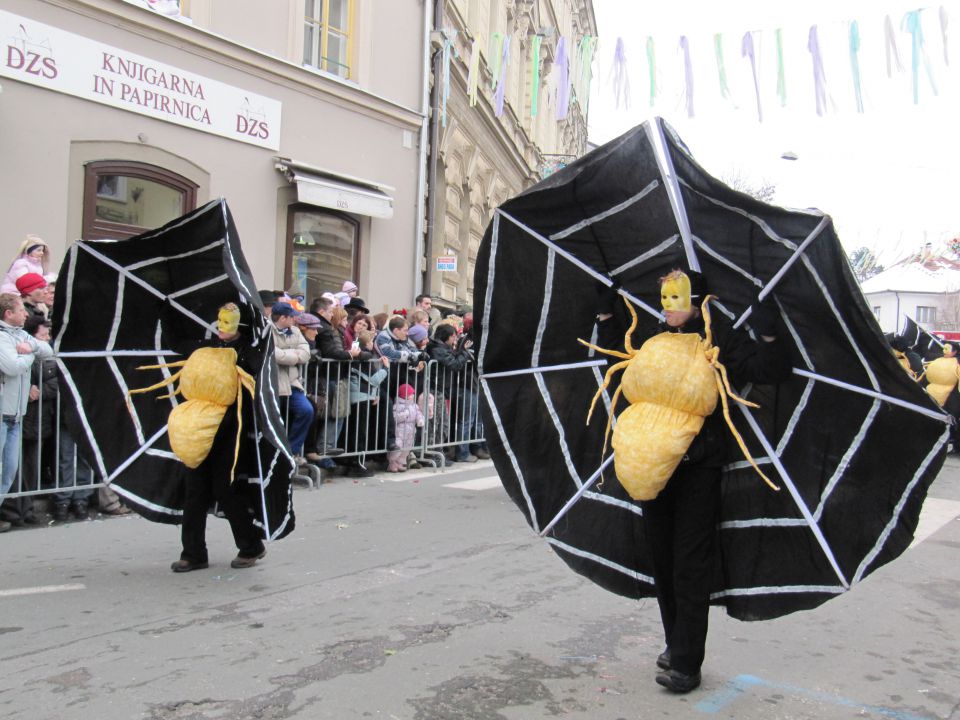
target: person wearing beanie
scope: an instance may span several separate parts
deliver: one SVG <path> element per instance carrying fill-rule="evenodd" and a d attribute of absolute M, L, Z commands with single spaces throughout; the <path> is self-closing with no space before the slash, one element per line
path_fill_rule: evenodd
<path fill-rule="evenodd" d="M 422 325 L 416 324 L 410 327 L 408 331 L 408 339 L 416 346 L 418 350 L 425 350 L 428 340 L 428 334 L 426 329 Z"/>
<path fill-rule="evenodd" d="M 47 295 L 46 291 L 47 283 L 42 276 L 36 273 L 26 273 L 16 280 L 15 286 L 22 299 L 29 316 L 35 316 L 47 320 L 48 309 L 42 304 Z"/>
<path fill-rule="evenodd" d="M 399 386 L 396 399 L 393 405 L 393 415 L 396 428 L 396 442 L 399 447 L 387 453 L 388 466 L 387 471 L 393 473 L 406 471 L 407 467 L 406 459 L 415 444 L 416 428 L 424 426 L 424 415 L 416 400 L 416 390 L 412 385 L 405 383 Z"/>
<path fill-rule="evenodd" d="M 351 298 L 355 298 L 358 294 L 358 286 L 350 280 L 346 280 L 342 285 L 341 292 L 345 293 Z"/>
<path fill-rule="evenodd" d="M 0 286 L 0 293 L 18 293 L 16 282 L 18 278 L 27 273 L 34 273 L 42 277 L 49 272 L 49 249 L 46 243 L 36 235 L 28 235 L 21 244 L 17 255 L 11 264 Z"/>

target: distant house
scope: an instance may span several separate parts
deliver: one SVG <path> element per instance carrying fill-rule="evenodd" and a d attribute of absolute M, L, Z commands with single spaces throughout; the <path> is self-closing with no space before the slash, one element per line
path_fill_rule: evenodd
<path fill-rule="evenodd" d="M 884 332 L 896 332 L 903 328 L 903 315 L 910 316 L 927 331 L 960 331 L 960 261 L 952 251 L 946 251 L 942 254 L 934 254 L 929 245 L 923 251 L 862 282 L 860 288 Z"/>

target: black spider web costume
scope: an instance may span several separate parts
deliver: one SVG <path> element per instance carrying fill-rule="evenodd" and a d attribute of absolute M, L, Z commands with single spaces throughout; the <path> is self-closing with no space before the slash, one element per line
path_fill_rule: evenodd
<path fill-rule="evenodd" d="M 137 366 L 162 364 L 183 358 L 164 343 L 174 339 L 186 346 L 195 346 L 213 334 L 218 308 L 228 301 L 238 304 L 251 353 L 262 359 L 254 370 L 257 392 L 245 423 L 245 442 L 256 442 L 255 452 L 241 454 L 253 459 L 236 468 L 236 482 L 247 482 L 242 488 L 265 540 L 279 539 L 292 531 L 294 524 L 290 478 L 294 465 L 287 443 L 277 400 L 277 380 L 271 334 L 228 207 L 221 198 L 156 230 L 122 241 L 79 241 L 72 245 L 61 269 L 53 317 L 55 348 L 62 379 L 60 393 L 72 420 L 70 429 L 92 467 L 132 507 L 150 520 L 167 523 L 181 523 L 185 467 L 171 450 L 166 435 L 167 416 L 182 399 L 157 400 L 153 394 L 127 396 L 128 390 L 149 386 L 171 375 L 170 369 L 138 371 Z"/>
<path fill-rule="evenodd" d="M 495 464 L 507 490 L 536 532 L 542 531 L 572 497 L 600 473 L 605 413 L 597 412 L 590 426 L 584 426 L 587 408 L 608 363 L 576 343 L 577 337 L 595 338 L 595 287 L 616 283 L 652 325 L 660 317 L 656 280 L 678 266 L 701 271 L 719 300 L 711 307 L 749 329 L 750 305 L 758 295 L 775 299 L 793 359 L 793 379 L 777 386 L 740 389 L 760 410 L 739 407 L 732 417 L 758 463 L 783 490 L 771 493 L 735 450 L 724 468 L 720 530 L 721 566 L 712 600 L 740 619 L 765 619 L 816 606 L 848 589 L 909 547 L 926 491 L 942 466 L 950 420 L 905 373 L 891 354 L 851 272 L 829 217 L 816 210 L 790 211 L 765 204 L 729 188 L 703 172 L 667 125 L 658 119 L 634 129 L 500 206 L 485 235 L 476 266 L 478 352 L 485 424 Z M 615 481 L 587 490 L 548 534 L 547 540 L 569 566 L 611 591 L 634 598 L 654 595 L 641 509 Z"/>

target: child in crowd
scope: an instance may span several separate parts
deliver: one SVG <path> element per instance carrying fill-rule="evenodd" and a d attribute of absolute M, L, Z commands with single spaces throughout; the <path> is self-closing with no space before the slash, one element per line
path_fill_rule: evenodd
<path fill-rule="evenodd" d="M 405 383 L 399 387 L 397 397 L 393 409 L 393 414 L 396 426 L 396 438 L 399 448 L 388 452 L 388 472 L 404 472 L 407 468 L 406 460 L 408 453 L 413 449 L 416 428 L 424 426 L 424 416 L 416 400 L 416 392 L 412 385 Z"/>

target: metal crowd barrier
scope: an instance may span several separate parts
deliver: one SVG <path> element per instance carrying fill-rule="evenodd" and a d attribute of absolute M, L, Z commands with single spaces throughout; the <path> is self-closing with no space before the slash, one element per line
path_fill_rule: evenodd
<path fill-rule="evenodd" d="M 450 463 L 446 455 L 455 455 L 458 449 L 465 453 L 486 441 L 479 410 L 479 384 L 472 361 L 457 373 L 447 370 L 434 360 L 422 364 L 392 363 L 386 368 L 379 359 L 370 361 L 312 361 L 300 370 L 305 393 L 315 408 L 315 419 L 307 437 L 304 451 L 342 464 L 365 466 L 369 458 L 404 451 L 403 464 L 411 454 L 421 464 L 441 468 Z M 80 499 L 105 485 L 100 477 L 77 452 L 76 445 L 61 421 L 60 395 L 43 393 L 28 405 L 28 414 L 21 418 L 18 442 L 18 471 L 4 500 L 43 496 L 60 496 L 60 502 Z M 424 424 L 409 431 L 402 422 L 399 434 L 393 411 L 401 386 L 410 384 Z"/>
<path fill-rule="evenodd" d="M 305 453 L 315 453 L 322 459 L 335 460 L 341 464 L 366 466 L 367 458 L 402 450 L 413 455 L 419 463 L 441 468 L 448 464 L 444 455 L 455 455 L 458 449 L 465 455 L 469 449 L 485 443 L 484 429 L 479 414 L 479 383 L 472 361 L 457 372 L 447 370 L 435 360 L 417 364 L 393 362 L 386 368 L 379 358 L 371 361 L 345 361 L 313 360 L 304 368 L 301 377 L 305 393 L 316 409 L 316 421 L 305 443 Z M 410 430 L 406 419 L 397 424 L 395 410 L 400 389 L 405 385 L 410 385 L 422 424 Z"/>

